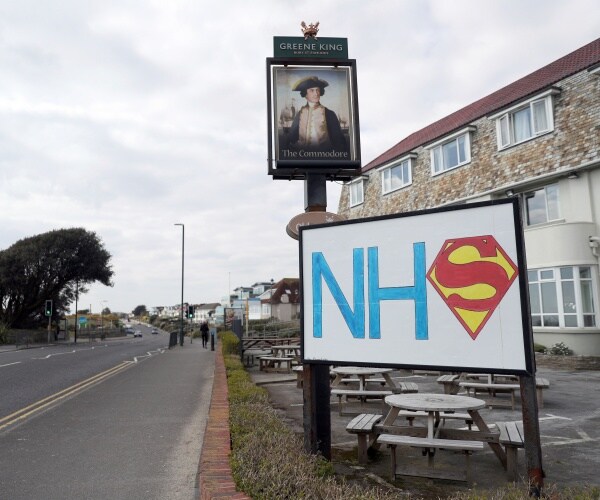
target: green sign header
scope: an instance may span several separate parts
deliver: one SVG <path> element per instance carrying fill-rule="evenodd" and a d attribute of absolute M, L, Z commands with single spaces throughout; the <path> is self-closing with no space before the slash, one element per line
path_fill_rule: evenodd
<path fill-rule="evenodd" d="M 306 39 L 302 37 L 274 37 L 274 57 L 279 58 L 301 58 L 348 59 L 348 49 L 347 38 L 332 38 Z"/>

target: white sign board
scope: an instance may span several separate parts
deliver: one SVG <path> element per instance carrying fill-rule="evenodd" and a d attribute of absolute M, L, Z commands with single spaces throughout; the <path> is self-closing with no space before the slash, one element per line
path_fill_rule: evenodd
<path fill-rule="evenodd" d="M 518 201 L 511 199 L 415 213 L 301 228 L 300 240 L 303 309 L 302 352 L 304 362 L 432 368 L 520 373 L 532 373 L 532 342 L 523 249 L 523 240 Z"/>

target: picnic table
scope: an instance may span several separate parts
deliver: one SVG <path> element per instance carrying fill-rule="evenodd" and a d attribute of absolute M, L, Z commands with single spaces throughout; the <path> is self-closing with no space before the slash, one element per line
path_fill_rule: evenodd
<path fill-rule="evenodd" d="M 284 344 L 282 345 L 274 345 L 270 347 L 271 354 L 259 357 L 259 367 L 260 371 L 277 371 L 275 372 L 283 371 L 291 374 L 293 364 L 298 362 L 300 354 L 300 345 Z"/>
<path fill-rule="evenodd" d="M 275 345 L 271 347 L 272 355 L 276 357 L 293 357 L 300 358 L 300 353 L 301 347 L 298 345 Z"/>
<path fill-rule="evenodd" d="M 486 442 L 494 452 L 502 465 L 506 470 L 506 454 L 499 442 L 499 432 L 492 432 L 478 411 L 486 406 L 485 401 L 467 396 L 444 394 L 432 394 L 414 393 L 412 394 L 396 394 L 385 397 L 385 402 L 390 408 L 386 415 L 360 415 L 347 426 L 346 430 L 357 435 L 359 439 L 359 461 L 366 461 L 366 447 L 385 443 L 391 448 L 391 472 L 393 479 L 397 475 L 415 475 L 427 477 L 466 480 L 470 480 L 470 453 L 483 450 Z M 434 468 L 434 456 L 438 449 L 457 451 L 465 454 L 466 470 L 461 475 L 453 471 L 443 471 Z M 428 457 L 427 467 L 397 467 L 396 450 L 397 446 L 403 446 L 421 448 Z M 475 425 L 477 429 L 465 429 L 445 428 L 445 419 L 454 417 L 466 420 L 470 419 Z M 426 425 L 397 425 L 397 419 L 403 420 L 408 412 L 413 418 L 422 417 L 427 419 Z"/>
<path fill-rule="evenodd" d="M 346 366 L 332 368 L 330 372 L 336 376 L 331 385 L 331 395 L 338 396 L 338 402 L 339 414 L 343 416 L 343 405 L 344 399 L 347 403 L 348 398 L 356 398 L 361 401 L 361 405 L 369 399 L 378 399 L 382 401 L 387 396 L 397 393 L 414 392 L 418 392 L 418 387 L 416 383 L 410 382 L 406 382 L 396 383 L 389 375 L 393 370 L 390 368 L 382 368 Z"/>
<path fill-rule="evenodd" d="M 385 401 L 391 408 L 382 423 L 382 432 L 378 437 L 378 442 L 390 446 L 392 455 L 391 466 L 392 476 L 401 475 L 416 475 L 428 477 L 470 480 L 470 453 L 483 450 L 485 441 L 496 454 L 505 468 L 506 466 L 506 455 L 499 443 L 499 433 L 492 433 L 478 411 L 485 407 L 486 403 L 480 399 L 458 395 L 417 393 L 419 394 L 399 394 L 386 397 Z M 399 435 L 392 432 L 388 433 L 402 410 L 425 412 L 428 425 L 418 433 L 406 433 Z M 465 475 L 458 475 L 451 471 L 443 471 L 434 469 L 434 457 L 437 449 L 458 451 L 464 453 L 466 462 Z M 397 468 L 396 459 L 396 446 L 420 447 L 428 457 L 428 467 L 417 469 L 411 467 Z M 444 433 L 443 422 L 443 412 L 462 412 L 467 412 L 477 427 L 478 431 L 458 429 L 447 429 L 453 433 Z"/>
<path fill-rule="evenodd" d="M 342 367 L 334 367 L 331 371 L 335 376 L 331 386 L 336 387 L 354 382 L 358 382 L 359 386 L 358 389 L 362 391 L 367 389 L 367 382 L 378 383 L 383 387 L 392 388 L 397 388 L 397 386 L 388 373 L 394 371 L 390 368 L 376 368 L 368 367 L 344 366 Z"/>

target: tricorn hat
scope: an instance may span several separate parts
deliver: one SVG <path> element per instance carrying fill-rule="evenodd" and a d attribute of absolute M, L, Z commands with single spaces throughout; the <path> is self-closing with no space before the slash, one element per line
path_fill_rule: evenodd
<path fill-rule="evenodd" d="M 305 91 L 311 88 L 319 87 L 319 88 L 323 89 L 329 85 L 327 81 L 319 79 L 317 76 L 310 76 L 301 79 L 295 83 L 293 87 L 292 86 L 292 91 Z"/>

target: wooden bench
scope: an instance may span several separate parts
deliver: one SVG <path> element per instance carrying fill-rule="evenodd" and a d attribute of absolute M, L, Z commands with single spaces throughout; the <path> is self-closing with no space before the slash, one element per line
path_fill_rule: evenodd
<path fill-rule="evenodd" d="M 464 420 L 467 425 L 469 430 L 471 430 L 473 424 L 473 420 L 471 416 L 467 413 L 440 412 L 440 419 L 444 420 L 447 419 Z M 415 418 L 427 418 L 429 413 L 422 411 L 400 410 L 398 416 L 406 418 L 409 422 L 409 425 L 412 426 Z"/>
<path fill-rule="evenodd" d="M 480 441 L 454 440 L 390 434 L 380 434 L 377 439 L 378 443 L 383 444 L 387 444 L 391 451 L 391 479 L 395 480 L 396 475 L 416 475 L 420 476 L 444 479 L 454 479 L 470 481 L 470 462 L 469 457 L 471 451 L 482 451 L 484 447 L 484 443 Z M 432 449 L 443 449 L 464 452 L 466 459 L 466 470 L 464 476 L 459 476 L 443 471 L 433 469 L 433 456 Z M 405 446 L 421 448 L 428 450 L 428 469 L 422 469 L 416 470 L 412 468 L 408 468 L 398 471 L 396 464 L 396 446 Z"/>
<path fill-rule="evenodd" d="M 291 374 L 292 366 L 292 362 L 294 358 L 287 357 L 263 356 L 259 358 L 259 367 L 260 371 L 271 372 L 278 372 L 283 371 Z"/>
<path fill-rule="evenodd" d="M 510 392 L 511 396 L 511 409 L 515 409 L 515 392 L 520 390 L 520 384 L 502 383 L 489 383 L 464 381 L 459 383 L 459 387 L 464 387 L 470 396 L 472 389 L 475 396 L 477 391 L 477 390 L 486 391 L 494 397 L 496 392 Z M 541 377 L 536 377 L 536 396 L 539 408 L 543 408 L 543 390 L 549 388 L 549 380 Z"/>
<path fill-rule="evenodd" d="M 334 395 L 338 397 L 339 411 L 339 415 L 343 415 L 343 400 L 345 396 L 346 402 L 347 402 L 348 397 L 354 397 L 360 399 L 361 403 L 365 402 L 368 398 L 379 399 L 383 402 L 385 397 L 394 393 L 390 390 L 370 390 L 348 389 L 343 389 L 335 388 L 331 390 L 331 395 Z"/>
<path fill-rule="evenodd" d="M 402 393 L 418 393 L 418 384 L 413 382 L 398 382 L 396 388 L 392 388 L 392 390 L 395 394 Z"/>
<path fill-rule="evenodd" d="M 299 366 L 295 366 L 291 369 L 296 373 L 296 384 L 297 388 L 302 388 L 303 386 L 303 366 L 301 365 L 297 365 Z"/>
<path fill-rule="evenodd" d="M 366 390 L 341 388 L 337 386 L 331 390 L 331 395 L 334 395 L 338 397 L 339 407 L 339 415 L 343 415 L 343 398 L 345 397 L 347 403 L 349 397 L 357 398 L 361 400 L 361 404 L 369 398 L 384 400 L 385 396 L 401 393 L 414 393 L 418 392 L 418 385 L 413 382 L 399 382 L 396 388 L 382 389 L 364 389 Z M 382 408 L 385 410 L 385 403 Z"/>
<path fill-rule="evenodd" d="M 384 385 L 386 382 L 384 378 L 367 378 L 365 381 L 366 384 L 371 383 L 378 383 L 382 385 Z M 350 384 L 359 383 L 361 379 L 355 378 L 342 378 L 339 383 L 346 384 Z"/>
<path fill-rule="evenodd" d="M 377 438 L 377 434 L 374 431 L 374 425 L 378 423 L 383 417 L 383 415 L 373 414 L 364 414 L 364 413 L 357 416 L 348 423 L 346 427 L 346 431 L 357 435 L 358 441 L 358 461 L 362 464 L 367 463 L 368 455 L 368 449 L 373 445 Z"/>
<path fill-rule="evenodd" d="M 536 392 L 538 405 L 539 409 L 544 407 L 543 398 L 543 390 L 549 388 L 550 383 L 548 379 L 539 377 L 536 377 Z"/>
<path fill-rule="evenodd" d="M 518 457 L 517 450 L 524 447 L 524 439 L 523 426 L 522 422 L 496 422 L 495 424 L 500 432 L 499 442 L 505 447 L 507 462 L 507 474 L 512 481 L 516 481 L 518 477 L 517 467 L 518 465 Z"/>
<path fill-rule="evenodd" d="M 490 396 L 495 397 L 496 393 L 510 393 L 511 400 L 510 405 L 511 409 L 515 410 L 515 392 L 520 389 L 520 384 L 509 384 L 474 382 L 464 381 L 459 383 L 459 386 L 466 389 L 468 394 L 476 396 L 477 391 L 483 392 L 487 392 Z M 486 403 L 490 406 L 504 406 L 498 401 L 487 400 Z"/>
<path fill-rule="evenodd" d="M 445 394 L 452 394 L 454 395 L 458 393 L 459 387 L 460 376 L 456 374 L 446 374 L 448 375 L 443 375 L 437 378 L 437 383 L 442 384 Z"/>
<path fill-rule="evenodd" d="M 244 365 L 249 367 L 254 366 L 255 358 L 257 357 L 269 355 L 269 351 L 260 349 L 254 349 L 250 348 L 252 349 L 247 349 L 243 351 L 243 357 Z"/>

